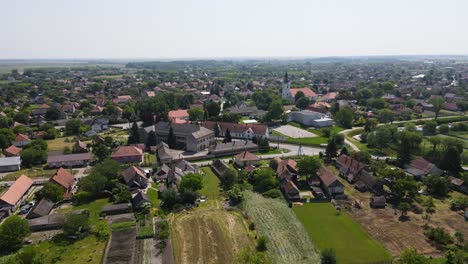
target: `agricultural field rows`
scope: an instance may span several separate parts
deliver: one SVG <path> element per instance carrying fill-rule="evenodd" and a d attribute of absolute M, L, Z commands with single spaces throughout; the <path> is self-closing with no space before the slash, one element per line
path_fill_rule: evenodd
<path fill-rule="evenodd" d="M 308 263 L 320 263 L 320 254 L 309 238 L 304 227 L 286 203 L 278 199 L 273 199 L 267 198 L 247 190 L 244 194 L 245 200 L 243 206 L 249 217 L 255 224 L 256 228 L 260 234 L 268 237 L 268 254 L 272 259 L 273 263 Z"/>

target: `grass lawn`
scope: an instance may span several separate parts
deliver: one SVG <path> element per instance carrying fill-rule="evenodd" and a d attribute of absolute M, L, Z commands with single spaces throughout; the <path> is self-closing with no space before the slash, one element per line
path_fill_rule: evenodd
<path fill-rule="evenodd" d="M 211 206 L 217 207 L 219 205 L 219 201 L 221 197 L 221 193 L 219 185 L 220 181 L 218 177 L 213 172 L 210 167 L 203 167 L 200 169 L 204 172 L 203 181 L 203 187 L 199 192 L 201 196 L 207 196 L 208 198 L 206 202 L 204 203 L 200 203 L 201 208 L 202 207 Z"/>
<path fill-rule="evenodd" d="M 24 169 L 8 174 L 1 179 L 1 181 L 13 181 L 23 174 L 31 178 L 48 178 L 55 174 L 55 172 L 58 170 L 54 169 L 44 169 L 40 167 L 36 167 L 32 168 L 28 168 Z"/>
<path fill-rule="evenodd" d="M 78 206 L 73 206 L 62 209 L 56 210 L 61 213 L 71 212 L 69 211 L 84 209 L 89 211 L 90 213 L 90 219 L 91 225 L 95 225 L 96 224 L 100 221 L 105 221 L 103 220 L 99 220 L 99 214 L 104 206 L 113 204 L 106 198 L 104 199 L 99 199 L 89 203 L 80 205 Z"/>
<path fill-rule="evenodd" d="M 286 139 L 286 143 L 290 143 L 308 145 L 317 146 L 321 144 L 326 144 L 328 143 L 328 139 L 324 137 L 314 137 L 310 138 L 290 138 Z"/>
<path fill-rule="evenodd" d="M 144 164 L 152 164 L 156 163 L 156 158 L 155 154 L 145 153 L 144 154 Z"/>
<path fill-rule="evenodd" d="M 385 248 L 371 237 L 361 226 L 345 213 L 341 213 L 337 216 L 337 212 L 331 204 L 327 203 L 309 203 L 302 206 L 294 207 L 293 210 L 304 226 L 311 239 L 317 247 L 321 250 L 328 248 L 332 248 L 335 252 L 338 259 L 338 263 L 373 263 L 377 262 L 390 261 L 391 257 Z"/>
<path fill-rule="evenodd" d="M 158 197 L 158 191 L 159 187 L 157 183 L 152 183 L 152 188 L 149 188 L 146 194 L 148 194 L 147 195 L 151 202 L 153 207 L 159 207 L 161 203 L 160 199 Z"/>
<path fill-rule="evenodd" d="M 48 151 L 62 151 L 67 147 L 69 147 L 71 149 L 75 143 L 74 138 L 75 137 L 60 137 L 62 138 L 58 138 L 51 140 L 46 140 L 46 141 L 48 145 Z M 83 141 L 86 143 L 90 143 L 92 141 Z"/>

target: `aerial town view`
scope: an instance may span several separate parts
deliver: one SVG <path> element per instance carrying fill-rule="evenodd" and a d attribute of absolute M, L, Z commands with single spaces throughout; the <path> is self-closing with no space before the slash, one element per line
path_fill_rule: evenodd
<path fill-rule="evenodd" d="M 45 0 L 37 1 L 3 1 L 0 18 L 3 30 L 0 46 L 0 264 L 103 264 L 468 264 L 468 38 L 468 1 L 458 0 L 370 1 L 268 0 L 136 0 L 65 1 Z"/>

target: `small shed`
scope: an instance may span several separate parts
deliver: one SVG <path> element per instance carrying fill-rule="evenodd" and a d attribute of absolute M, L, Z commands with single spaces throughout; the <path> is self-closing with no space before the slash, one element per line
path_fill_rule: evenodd
<path fill-rule="evenodd" d="M 373 208 L 385 208 L 386 204 L 386 198 L 383 196 L 375 196 L 375 195 L 371 197 L 370 202 L 370 207 Z"/>
<path fill-rule="evenodd" d="M 130 203 L 124 203 L 120 204 L 116 204 L 107 206 L 104 206 L 101 212 L 101 214 L 106 215 L 111 215 L 122 214 L 132 212 L 132 204 Z"/>
<path fill-rule="evenodd" d="M 44 216 L 48 215 L 52 209 L 54 207 L 55 203 L 47 199 L 44 198 L 40 200 L 34 208 L 34 209 L 30 211 L 27 217 L 28 218 L 30 219 Z"/>

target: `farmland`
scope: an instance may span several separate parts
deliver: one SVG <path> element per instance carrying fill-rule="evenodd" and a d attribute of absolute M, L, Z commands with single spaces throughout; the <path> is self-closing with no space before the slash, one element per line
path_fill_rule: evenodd
<path fill-rule="evenodd" d="M 319 263 L 320 256 L 318 252 L 307 235 L 306 231 L 291 209 L 282 200 L 266 198 L 258 194 L 248 191 L 244 193 L 245 200 L 243 206 L 250 219 L 255 225 L 259 233 L 268 238 L 268 250 L 267 254 L 271 257 L 274 263 Z"/>
<path fill-rule="evenodd" d="M 365 263 L 372 263 L 386 261 L 391 259 L 389 254 L 382 245 L 369 236 L 366 231 L 347 214 L 343 213 L 338 214 L 331 204 L 327 203 L 309 203 L 292 209 L 303 224 L 314 244 L 321 250 L 332 248 L 336 253 L 339 262 L 352 264 Z"/>
<path fill-rule="evenodd" d="M 177 213 L 170 216 L 170 222 L 171 236 L 174 253 L 175 263 L 233 263 L 235 257 L 238 251 L 245 247 L 253 247 L 253 240 L 248 230 L 247 225 L 239 211 L 227 211 L 221 207 L 221 198 L 219 190 L 219 180 L 209 167 L 204 167 L 200 170 L 204 171 L 203 188 L 199 193 L 208 197 L 207 202 L 201 204 L 199 208 L 193 210 L 185 213 Z"/>

